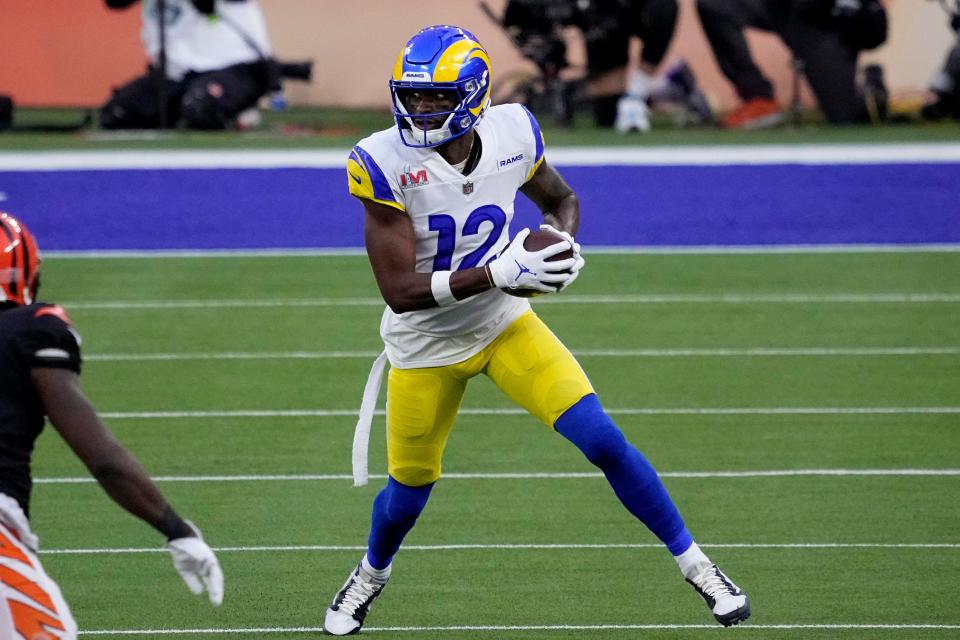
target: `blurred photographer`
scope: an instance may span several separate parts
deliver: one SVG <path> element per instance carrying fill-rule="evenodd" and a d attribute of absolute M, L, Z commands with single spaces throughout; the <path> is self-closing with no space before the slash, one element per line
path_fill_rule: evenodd
<path fill-rule="evenodd" d="M 654 86 L 654 75 L 665 55 L 675 29 L 677 17 L 677 0 L 509 0 L 503 22 L 514 35 L 525 55 L 539 65 L 545 74 L 566 67 L 566 50 L 561 31 L 563 27 L 574 26 L 582 32 L 586 44 L 587 66 L 586 90 L 591 99 L 596 124 L 602 127 L 633 128 L 644 129 L 649 128 L 646 112 L 646 101 Z M 631 77 L 628 92 L 626 71 L 630 41 L 633 36 L 643 41 L 638 73 Z M 633 99 L 622 103 L 624 97 Z"/>
<path fill-rule="evenodd" d="M 960 0 L 956 0 L 952 8 L 948 6 L 946 0 L 939 0 L 950 18 L 950 26 L 957 34 L 957 39 L 953 46 L 948 52 L 942 68 L 936 74 L 930 84 L 932 99 L 925 104 L 921 112 L 924 119 L 935 120 L 950 118 L 960 120 Z"/>
<path fill-rule="evenodd" d="M 879 67 L 872 68 L 862 90 L 858 89 L 856 80 L 859 51 L 880 46 L 887 37 L 887 14 L 879 0 L 696 0 L 701 22 L 722 72 L 734 85 L 743 102 L 742 106 L 724 119 L 723 124 L 731 128 L 755 128 L 777 124 L 782 118 L 781 110 L 774 98 L 772 85 L 753 61 L 743 33 L 744 28 L 750 27 L 776 33 L 790 49 L 803 69 L 826 119 L 833 124 L 864 122 L 883 117 L 886 96 Z"/>
<path fill-rule="evenodd" d="M 142 0 L 142 40 L 150 61 L 147 73 L 116 89 L 100 113 L 100 126 L 106 129 L 157 128 L 165 125 L 174 126 L 181 119 L 189 129 L 223 129 L 233 126 L 237 115 L 256 104 L 263 95 L 279 87 L 280 68 L 273 60 L 265 23 L 258 0 Z M 135 4 L 139 0 L 105 0 L 108 7 L 120 10 Z M 161 6 L 165 7 L 162 21 L 160 14 Z"/>

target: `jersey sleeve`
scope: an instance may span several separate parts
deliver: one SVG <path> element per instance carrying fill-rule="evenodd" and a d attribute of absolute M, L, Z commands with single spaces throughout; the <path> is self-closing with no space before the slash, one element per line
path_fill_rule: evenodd
<path fill-rule="evenodd" d="M 525 106 L 521 106 L 527 118 L 532 133 L 531 156 L 532 160 L 531 167 L 526 176 L 524 183 L 528 182 L 533 176 L 544 160 L 544 141 L 542 132 L 535 117 Z"/>
<path fill-rule="evenodd" d="M 358 145 L 353 148 L 347 160 L 348 187 L 350 194 L 358 198 L 377 202 L 394 208 L 400 211 L 406 211 L 399 187 L 393 185 L 371 154 Z"/>
<path fill-rule="evenodd" d="M 54 305 L 37 308 L 32 320 L 28 338 L 25 342 L 26 358 L 31 368 L 38 367 L 63 368 L 80 373 L 81 365 L 80 338 L 62 307 Z"/>

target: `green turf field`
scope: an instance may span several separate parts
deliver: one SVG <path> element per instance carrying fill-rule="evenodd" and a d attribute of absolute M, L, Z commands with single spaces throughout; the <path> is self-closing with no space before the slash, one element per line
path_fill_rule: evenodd
<path fill-rule="evenodd" d="M 444 479 L 395 563 L 394 576 L 364 630 L 374 638 L 681 639 L 734 635 L 780 639 L 945 639 L 960 636 L 956 594 L 960 547 L 960 252 L 923 253 L 647 254 L 588 256 L 588 267 L 571 291 L 535 302 L 535 309 L 578 355 L 614 419 L 659 469 L 699 543 L 751 596 L 754 617 L 733 631 L 720 628 L 650 533 L 634 522 L 590 465 L 566 441 L 517 411 L 485 378 L 471 384 L 448 448 Z M 185 589 L 152 530 L 126 515 L 103 495 L 55 435 L 47 431 L 37 444 L 33 517 L 47 571 L 59 582 L 86 637 L 130 637 L 137 630 L 186 639 L 318 637 L 325 606 L 363 552 L 371 502 L 384 474 L 383 417 L 374 421 L 370 487 L 353 488 L 348 478 L 353 424 L 367 370 L 379 346 L 377 330 L 381 308 L 366 259 L 361 256 L 135 259 L 50 258 L 45 262 L 44 297 L 64 303 L 84 337 L 84 387 L 119 437 L 141 458 L 178 510 L 198 523 L 219 554 L 226 576 L 226 601 L 217 611 Z"/>

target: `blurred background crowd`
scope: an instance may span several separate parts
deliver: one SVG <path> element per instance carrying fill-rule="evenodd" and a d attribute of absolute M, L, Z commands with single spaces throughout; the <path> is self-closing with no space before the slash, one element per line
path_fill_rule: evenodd
<path fill-rule="evenodd" d="M 960 0 L 489 0 L 458 2 L 427 0 L 401 4 L 356 0 L 349 3 L 302 0 L 101 0 L 95 3 L 7 3 L 0 29 L 8 59 L 0 67 L 0 129 L 15 127 L 17 107 L 86 107 L 91 113 L 81 126 L 109 130 L 175 128 L 210 130 L 256 128 L 263 110 L 282 111 L 290 106 L 388 108 L 387 77 L 404 38 L 421 26 L 451 22 L 475 32 L 494 59 L 494 102 L 521 101 L 557 127 L 594 126 L 624 133 L 648 131 L 653 125 L 758 128 L 811 119 L 837 125 L 960 119 Z"/>

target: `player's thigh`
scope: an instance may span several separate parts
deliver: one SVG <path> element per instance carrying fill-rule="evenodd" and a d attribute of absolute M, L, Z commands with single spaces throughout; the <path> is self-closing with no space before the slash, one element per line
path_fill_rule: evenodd
<path fill-rule="evenodd" d="M 388 471 L 395 480 L 410 486 L 422 486 L 436 481 L 440 476 L 442 455 L 464 393 L 466 379 L 456 373 L 454 367 L 433 367 L 416 369 L 390 369 L 387 390 L 387 439 Z"/>
<path fill-rule="evenodd" d="M 20 542 L 4 524 L 0 522 L 0 639 L 25 637 L 31 640 L 77 640 L 77 626 L 59 588 L 46 574 L 36 555 Z"/>
<path fill-rule="evenodd" d="M 486 371 L 491 380 L 513 401 L 550 426 L 568 409 L 587 394 L 593 393 L 592 385 L 578 362 L 565 346 L 533 312 L 522 316 L 511 325 L 498 340 Z"/>

